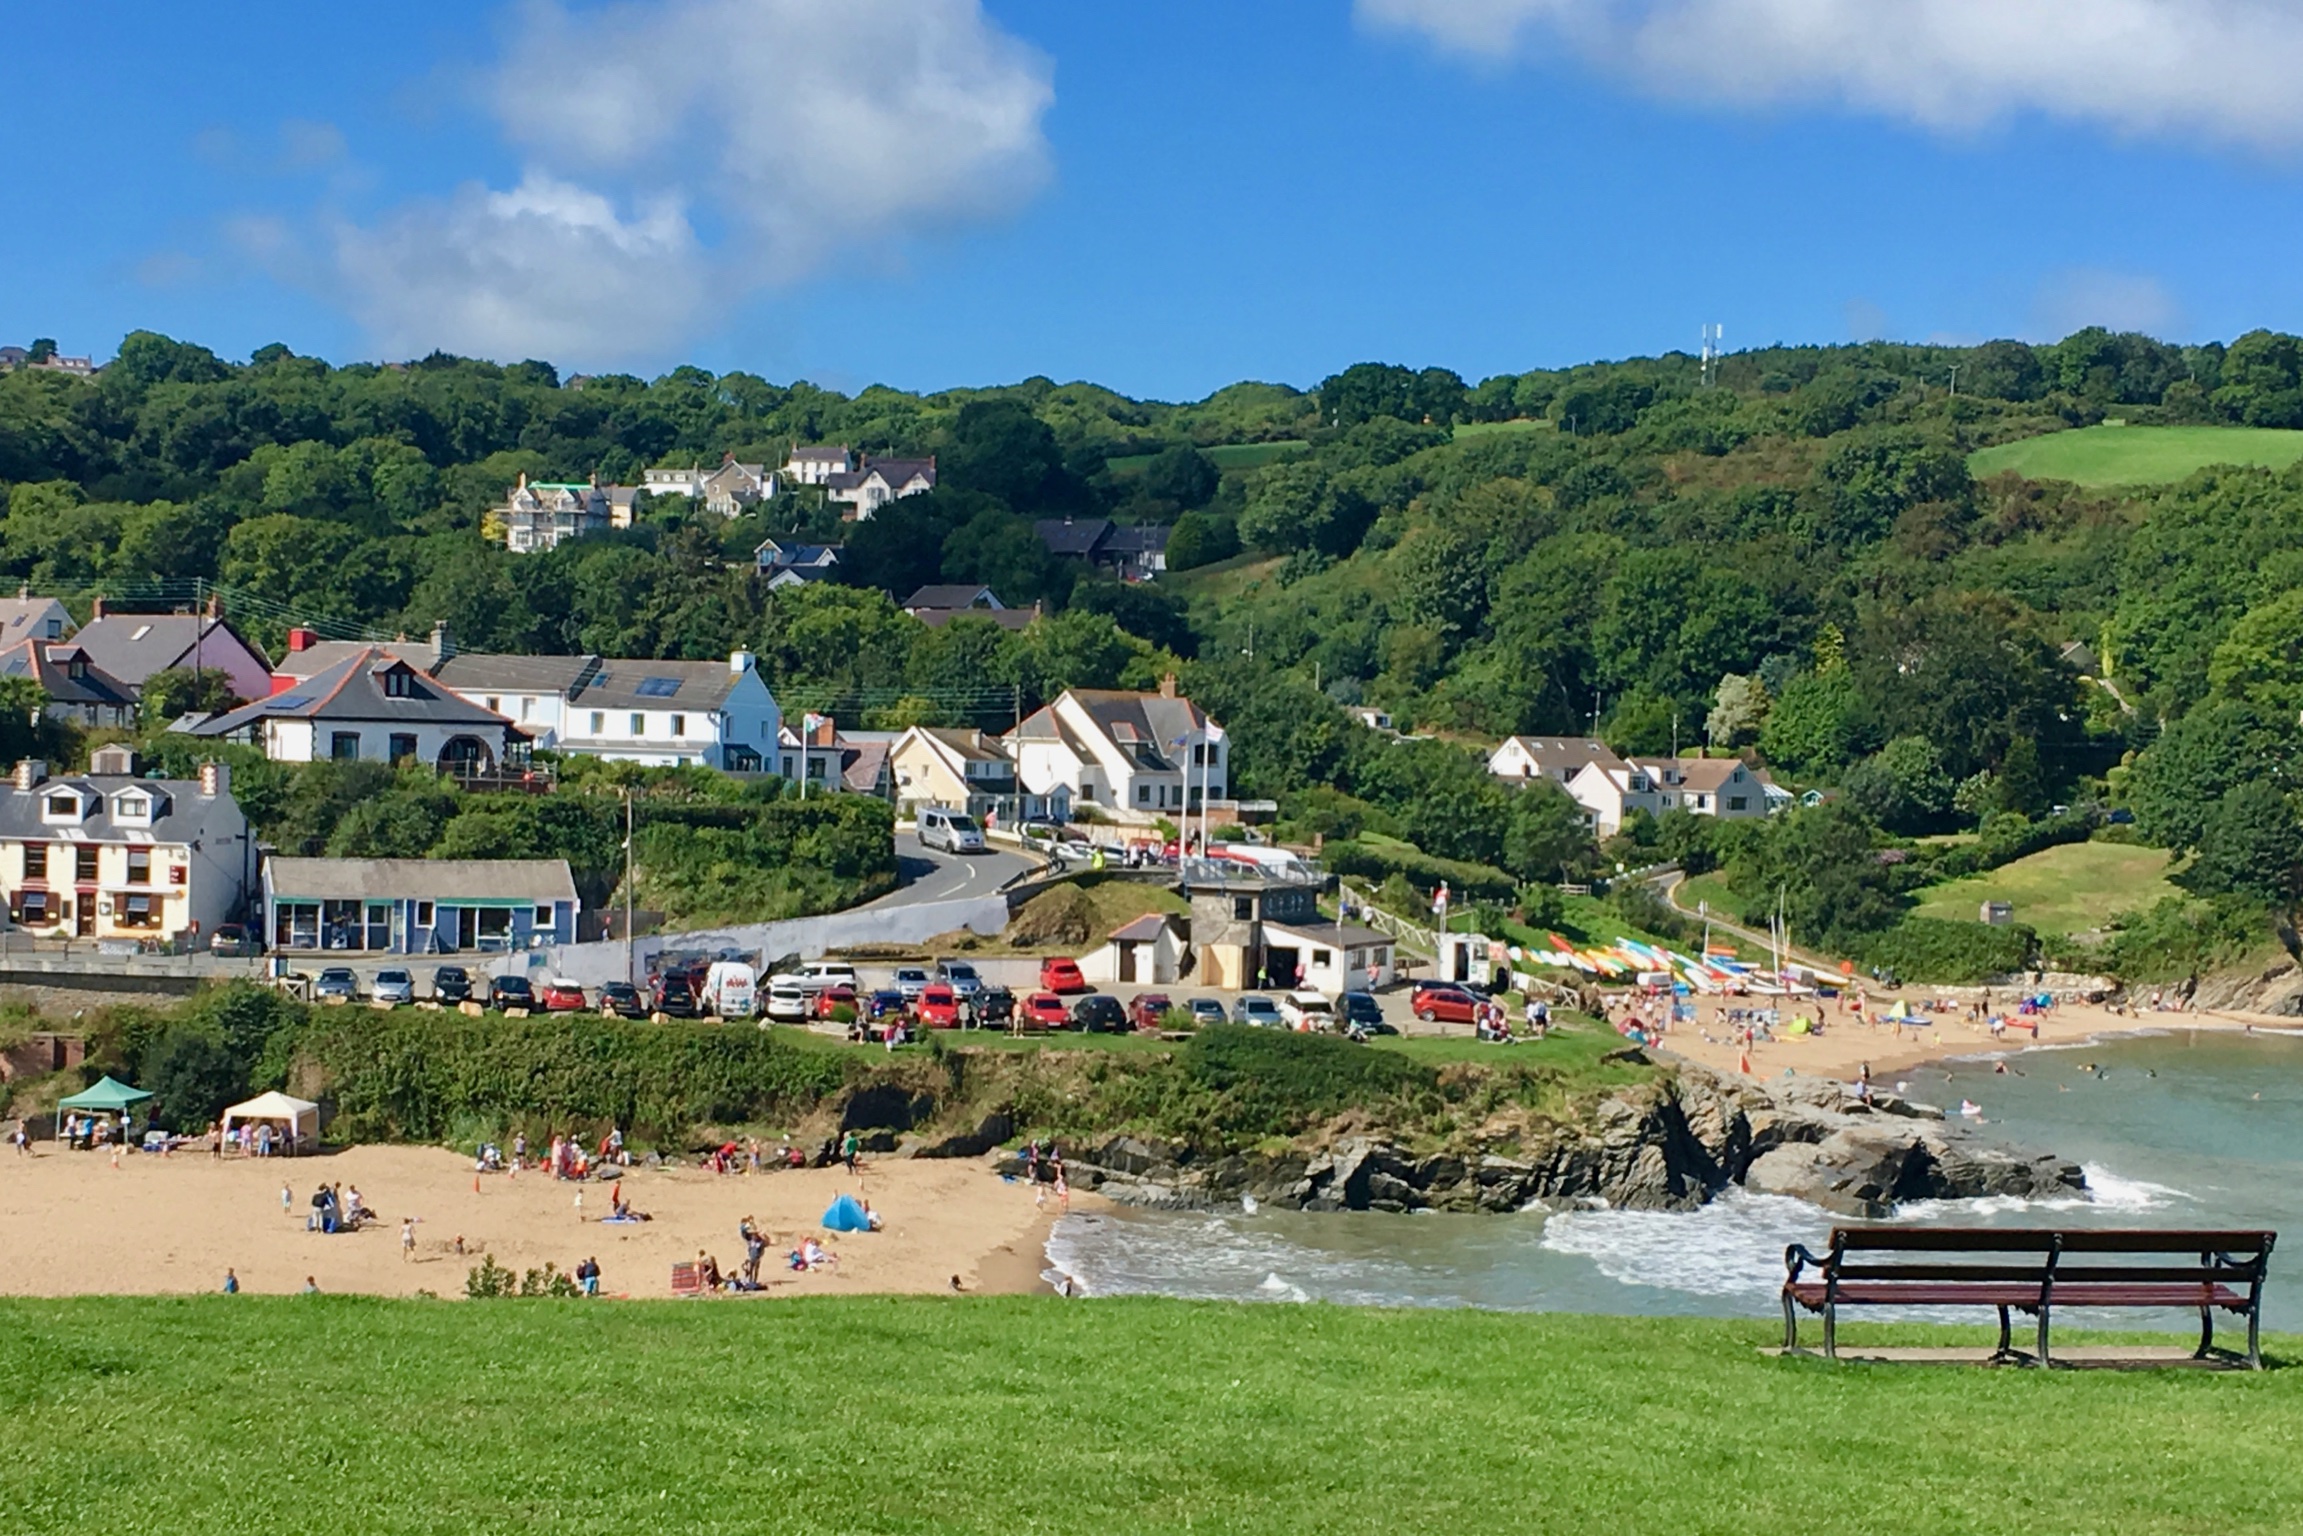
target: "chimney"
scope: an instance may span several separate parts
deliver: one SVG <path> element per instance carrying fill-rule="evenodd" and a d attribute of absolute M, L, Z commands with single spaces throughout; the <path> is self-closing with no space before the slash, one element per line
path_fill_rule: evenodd
<path fill-rule="evenodd" d="M 1173 699 L 1177 697 L 1178 678 L 1174 672 L 1169 672 L 1163 675 L 1160 685 L 1160 697 L 1168 699 Z"/>
<path fill-rule="evenodd" d="M 47 778 L 47 764 L 44 760 L 26 759 L 16 765 L 13 774 L 14 788 L 21 793 L 29 793 Z"/>
<path fill-rule="evenodd" d="M 317 643 L 318 637 L 313 630 L 301 627 L 294 627 L 289 630 L 287 636 L 288 649 L 292 653 L 299 653 L 309 650 Z"/>
<path fill-rule="evenodd" d="M 222 615 L 220 596 L 212 594 L 208 597 L 205 607 L 205 616 L 212 620 L 221 619 Z"/>
<path fill-rule="evenodd" d="M 228 793 L 230 788 L 230 769 L 228 764 L 217 761 L 208 761 L 201 764 L 199 770 L 200 793 L 203 797 L 212 799 Z"/>
<path fill-rule="evenodd" d="M 435 621 L 432 628 L 429 647 L 431 670 L 435 670 L 456 654 L 447 620 Z"/>
<path fill-rule="evenodd" d="M 106 617 L 106 604 L 104 599 L 99 596 L 93 600 L 91 610 L 91 618 L 96 619 Z"/>
<path fill-rule="evenodd" d="M 814 730 L 809 734 L 807 746 L 830 746 L 835 744 L 837 733 L 835 720 L 828 716 L 821 716 L 816 718 Z"/>
<path fill-rule="evenodd" d="M 738 677 L 755 669 L 756 661 L 755 654 L 748 651 L 739 650 L 729 653 L 729 669 L 731 676 Z"/>

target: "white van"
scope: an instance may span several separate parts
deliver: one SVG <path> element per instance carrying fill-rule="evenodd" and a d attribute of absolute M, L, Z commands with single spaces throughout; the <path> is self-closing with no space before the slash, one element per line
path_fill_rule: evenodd
<path fill-rule="evenodd" d="M 984 852 L 986 845 L 981 827 L 973 818 L 963 813 L 934 807 L 920 809 L 916 819 L 917 839 L 923 847 L 939 847 L 956 854 Z"/>
<path fill-rule="evenodd" d="M 708 969 L 699 1001 L 702 1007 L 724 1019 L 749 1018 L 757 1005 L 757 978 L 751 966 L 740 961 L 715 961 Z"/>

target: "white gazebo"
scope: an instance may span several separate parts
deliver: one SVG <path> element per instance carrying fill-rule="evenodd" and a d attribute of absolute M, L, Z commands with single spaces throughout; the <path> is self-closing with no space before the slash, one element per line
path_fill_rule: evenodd
<path fill-rule="evenodd" d="M 319 1106 L 315 1103 L 295 1098 L 278 1091 L 270 1091 L 226 1110 L 222 1118 L 222 1132 L 228 1145 L 235 1123 L 273 1122 L 285 1125 L 287 1146 L 292 1150 L 300 1145 L 317 1144 L 319 1131 Z"/>

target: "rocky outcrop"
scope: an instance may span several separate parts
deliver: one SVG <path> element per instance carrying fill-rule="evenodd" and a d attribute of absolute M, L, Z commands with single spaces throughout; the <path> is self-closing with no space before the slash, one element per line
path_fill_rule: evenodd
<path fill-rule="evenodd" d="M 1619 1209 L 1682 1210 L 1699 1206 L 1730 1185 L 1803 1199 L 1839 1214 L 1876 1219 L 1904 1201 L 2010 1195 L 2034 1198 L 2083 1192 L 2085 1180 L 2077 1165 L 1988 1143 L 1931 1108 L 1883 1095 L 1866 1104 L 1852 1102 L 1836 1082 L 1797 1078 L 1763 1084 L 1684 1067 L 1675 1080 L 1602 1101 L 1584 1125 L 1560 1128 L 1511 1148 L 1513 1155 L 1418 1154 L 1376 1137 L 1350 1136 L 1314 1153 L 1202 1158 L 1189 1146 L 1125 1136 L 1066 1151 L 1069 1181 L 1122 1203 L 1165 1208 L 1211 1208 L 1247 1200 L 1308 1210 L 1409 1210 L 1514 1211 L 1535 1203 L 1604 1202 Z M 1004 1171 L 1022 1173 L 1021 1157 L 1009 1152 L 995 1158 Z"/>

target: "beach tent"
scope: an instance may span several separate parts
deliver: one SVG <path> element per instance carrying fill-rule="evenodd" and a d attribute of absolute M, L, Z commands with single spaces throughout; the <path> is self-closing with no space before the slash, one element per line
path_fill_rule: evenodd
<path fill-rule="evenodd" d="M 272 1091 L 227 1109 L 221 1120 L 227 1141 L 236 1123 L 259 1122 L 281 1122 L 287 1126 L 289 1146 L 317 1142 L 319 1131 L 319 1107 L 315 1103 L 295 1098 L 277 1091 Z"/>
<path fill-rule="evenodd" d="M 128 1108 L 153 1097 L 152 1093 L 119 1082 L 106 1074 L 98 1083 L 79 1093 L 59 1100 L 57 1107 L 57 1133 L 60 1139 L 62 1132 L 62 1121 L 67 1111 L 80 1111 L 121 1116 L 124 1122 Z"/>
<path fill-rule="evenodd" d="M 869 1231 L 869 1219 L 862 1207 L 852 1195 L 841 1194 L 832 1203 L 821 1218 L 824 1229 L 839 1232 L 852 1232 Z"/>

